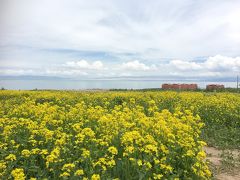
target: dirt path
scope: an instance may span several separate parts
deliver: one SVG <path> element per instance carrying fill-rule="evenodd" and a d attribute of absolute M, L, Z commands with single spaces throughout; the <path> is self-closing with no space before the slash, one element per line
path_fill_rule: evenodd
<path fill-rule="evenodd" d="M 210 162 L 210 166 L 212 170 L 214 178 L 214 179 L 221 180 L 240 180 L 240 151 L 235 150 L 231 151 L 226 151 L 219 150 L 215 148 L 211 147 L 204 147 L 204 149 L 207 154 L 207 160 L 211 161 Z"/>

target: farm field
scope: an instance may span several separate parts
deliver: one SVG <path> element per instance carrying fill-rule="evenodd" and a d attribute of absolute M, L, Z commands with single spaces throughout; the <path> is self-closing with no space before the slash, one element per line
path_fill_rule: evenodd
<path fill-rule="evenodd" d="M 204 147 L 226 150 L 232 149 L 236 150 L 240 149 L 240 94 L 225 92 L 218 93 L 210 92 L 183 92 L 165 91 L 157 92 L 108 91 L 100 92 L 58 91 L 19 91 L 1 90 L 0 95 L 0 175 L 1 179 L 96 179 L 213 179 L 214 171 L 206 157 Z M 225 163 L 230 163 L 229 158 L 225 153 Z"/>

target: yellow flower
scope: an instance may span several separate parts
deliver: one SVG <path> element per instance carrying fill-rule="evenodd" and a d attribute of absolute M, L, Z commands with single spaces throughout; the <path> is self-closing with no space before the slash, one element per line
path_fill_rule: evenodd
<path fill-rule="evenodd" d="M 137 160 L 137 162 L 138 166 L 142 166 L 142 160 L 138 159 L 140 160 Z"/>
<path fill-rule="evenodd" d="M 93 174 L 91 178 L 91 180 L 100 180 L 100 175 L 98 174 Z"/>
<path fill-rule="evenodd" d="M 21 153 L 24 157 L 28 157 L 32 154 L 31 153 L 29 150 L 25 149 L 24 150 L 23 149 Z"/>
<path fill-rule="evenodd" d="M 82 148 L 82 152 L 81 156 L 84 158 L 86 158 L 90 157 L 90 151 L 84 148 Z"/>
<path fill-rule="evenodd" d="M 197 155 L 197 157 L 200 161 L 201 160 L 206 158 L 206 153 L 204 151 L 200 151 Z"/>
<path fill-rule="evenodd" d="M 186 154 L 187 156 L 192 157 L 190 156 L 195 156 L 194 152 L 192 150 L 188 150 Z"/>
<path fill-rule="evenodd" d="M 49 163 L 56 162 L 57 161 L 60 154 L 60 150 L 59 147 L 54 148 L 51 152 L 50 155 L 49 154 L 46 158 L 47 161 L 46 162 L 47 168 L 49 165 Z"/>
<path fill-rule="evenodd" d="M 212 177 L 210 176 L 212 175 L 210 170 L 208 169 L 206 169 L 205 172 L 208 177 Z"/>
<path fill-rule="evenodd" d="M 115 160 L 111 159 L 112 160 L 107 161 L 106 165 L 109 167 L 112 167 L 116 165 L 116 164 Z"/>
<path fill-rule="evenodd" d="M 149 144 L 145 146 L 145 151 L 144 149 L 145 152 L 150 154 L 153 153 L 157 153 L 157 147 L 153 145 Z"/>
<path fill-rule="evenodd" d="M 90 128 L 85 128 L 82 130 L 82 134 L 87 136 L 91 138 L 93 138 L 95 135 L 94 131 Z"/>
<path fill-rule="evenodd" d="M 158 174 L 154 173 L 153 176 L 153 178 L 158 180 L 162 179 L 163 175 L 162 174 Z"/>
<path fill-rule="evenodd" d="M 1 170 L 5 170 L 7 166 L 6 167 L 6 162 L 0 162 L 0 173 L 1 171 Z"/>
<path fill-rule="evenodd" d="M 68 172 L 69 172 L 73 169 L 75 168 L 75 164 L 69 163 L 68 164 L 64 164 L 62 169 L 64 172 L 64 170 Z"/>
<path fill-rule="evenodd" d="M 144 163 L 144 164 L 148 170 L 152 168 L 152 166 L 150 162 L 148 162 Z"/>
<path fill-rule="evenodd" d="M 11 173 L 12 177 L 13 175 L 14 180 L 25 180 L 25 176 L 24 171 L 22 168 L 18 168 L 14 169 Z"/>
<path fill-rule="evenodd" d="M 42 149 L 41 151 L 41 155 L 47 155 L 48 154 L 48 150 L 46 149 Z"/>
<path fill-rule="evenodd" d="M 9 154 L 6 158 L 5 156 L 5 160 L 9 161 L 13 161 L 16 160 L 16 156 L 13 154 Z"/>
<path fill-rule="evenodd" d="M 165 145 L 161 144 L 160 147 L 163 153 L 168 154 L 169 152 L 169 151 Z"/>
<path fill-rule="evenodd" d="M 169 165 L 164 164 L 160 164 L 161 169 L 163 169 L 163 170 L 172 172 L 173 168 Z"/>
<path fill-rule="evenodd" d="M 118 154 L 118 150 L 113 146 L 112 146 L 108 148 L 108 151 L 113 155 L 117 155 Z"/>
<path fill-rule="evenodd" d="M 69 177 L 71 175 L 67 172 L 62 172 L 64 173 L 61 173 L 59 177 Z"/>
<path fill-rule="evenodd" d="M 13 154 L 5 154 L 0 161 L 0 179 L 7 177 L 7 173 L 12 172 L 11 178 L 20 174 L 11 169 L 18 157 L 35 158 L 32 162 L 34 167 L 37 162 L 41 164 L 45 163 L 46 167 L 43 171 L 44 176 L 42 179 L 49 177 L 54 173 L 55 169 L 60 167 L 59 179 L 98 179 L 106 177 L 113 179 L 119 176 L 118 172 L 124 173 L 127 165 L 132 172 L 132 176 L 137 177 L 137 172 L 143 172 L 149 175 L 148 179 L 169 179 L 174 170 L 174 178 L 182 175 L 187 179 L 193 175 L 198 179 L 208 179 L 212 176 L 206 161 L 206 154 L 200 149 L 207 144 L 201 141 L 201 131 L 204 126 L 204 121 L 215 126 L 227 124 L 231 118 L 230 126 L 235 128 L 238 122 L 234 122 L 238 117 L 240 98 L 237 94 L 223 93 L 215 93 L 211 94 L 194 92 L 111 92 L 107 92 L 43 91 L 0 91 L 0 106 L 0 127 L 3 139 L 0 143 L 0 149 Z M 180 167 L 176 173 L 173 168 L 177 166 L 175 159 L 186 164 Z M 23 177 L 29 178 L 23 170 L 28 168 L 20 162 L 22 168 Z M 115 171 L 115 165 L 119 165 L 119 171 Z M 39 176 L 38 171 L 33 178 Z"/>
<path fill-rule="evenodd" d="M 82 169 L 78 169 L 74 174 L 75 176 L 79 176 L 84 175 L 84 171 Z"/>
<path fill-rule="evenodd" d="M 31 154 L 32 154 L 36 155 L 40 153 L 42 151 L 38 148 L 35 148 L 31 150 Z"/>

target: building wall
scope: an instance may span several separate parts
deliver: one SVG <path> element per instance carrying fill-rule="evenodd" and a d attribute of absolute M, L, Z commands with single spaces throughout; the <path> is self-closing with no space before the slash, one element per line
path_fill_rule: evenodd
<path fill-rule="evenodd" d="M 206 89 L 209 90 L 224 89 L 224 85 L 216 84 L 210 84 L 206 86 Z"/>

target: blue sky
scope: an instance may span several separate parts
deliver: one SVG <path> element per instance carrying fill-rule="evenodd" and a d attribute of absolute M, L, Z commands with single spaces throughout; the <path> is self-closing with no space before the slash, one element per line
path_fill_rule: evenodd
<path fill-rule="evenodd" d="M 32 75 L 69 77 L 80 78 L 93 78 L 150 76 L 169 77 L 173 76 L 186 77 L 235 77 L 240 71 L 240 0 L 176 0 L 160 1 L 152 0 L 147 1 L 139 0 L 64 0 L 0 0 L 0 75 Z"/>

